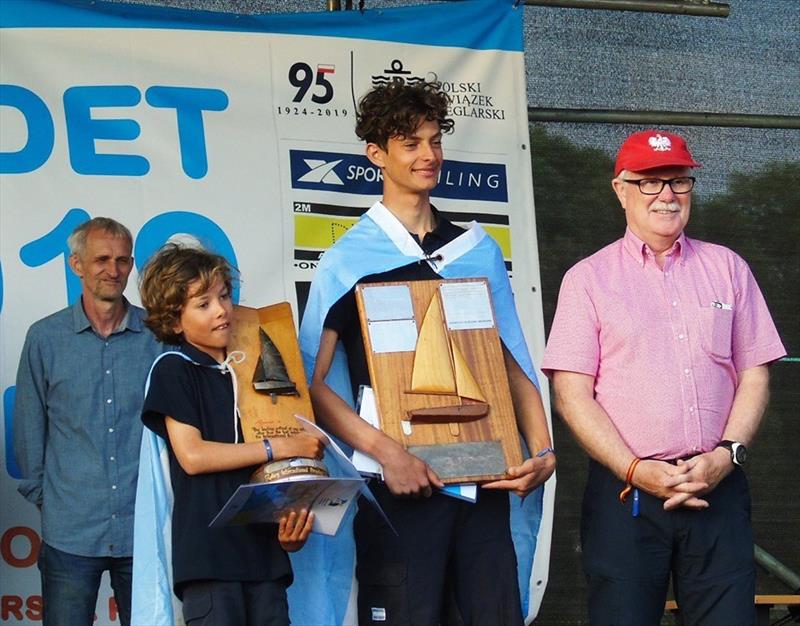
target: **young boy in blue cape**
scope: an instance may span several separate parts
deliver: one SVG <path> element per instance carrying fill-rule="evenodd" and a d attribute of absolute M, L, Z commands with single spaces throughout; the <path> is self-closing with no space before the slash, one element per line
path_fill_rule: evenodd
<path fill-rule="evenodd" d="M 281 518 L 279 524 L 251 524 L 210 528 L 209 523 L 240 485 L 249 482 L 251 474 L 261 463 L 296 457 L 322 458 L 325 443 L 315 434 L 300 434 L 244 443 L 237 403 L 237 383 L 231 363 L 244 354 L 228 351 L 233 322 L 232 269 L 223 257 L 197 248 L 166 244 L 146 265 L 140 277 L 140 292 L 147 314 L 145 322 L 159 340 L 178 347 L 157 357 L 147 380 L 142 419 L 147 428 L 143 439 L 134 528 L 133 624 L 170 625 L 177 622 L 171 599 L 172 590 L 182 602 L 181 612 L 187 625 L 210 624 L 217 626 L 286 626 L 290 623 L 286 588 L 292 583 L 292 571 L 287 553 L 301 549 L 310 534 L 314 515 L 304 510 Z"/>
<path fill-rule="evenodd" d="M 367 624 L 516 626 L 524 623 L 518 580 L 522 580 L 525 600 L 539 518 L 523 509 L 518 499 L 511 507 L 509 492 L 523 498 L 537 488 L 554 472 L 555 460 L 534 369 L 523 337 L 502 255 L 493 240 L 474 222 L 466 231 L 446 220 L 430 203 L 430 191 L 436 186 L 442 164 L 442 134 L 452 131 L 453 122 L 448 116 L 448 99 L 435 82 L 411 86 L 396 82 L 369 92 L 359 103 L 356 132 L 366 143 L 366 156 L 383 174 L 383 198 L 321 258 L 300 330 L 301 349 L 311 381 L 311 393 L 318 422 L 349 445 L 379 460 L 385 478 L 372 489 L 398 534 L 370 507 L 361 507 L 354 522 L 357 562 L 359 624 Z M 488 277 L 518 426 L 532 456 L 516 467 L 508 468 L 504 479 L 482 484 L 475 504 L 440 494 L 443 484 L 430 466 L 354 413 L 353 399 L 359 386 L 370 383 L 354 292 L 356 283 L 467 277 Z"/>

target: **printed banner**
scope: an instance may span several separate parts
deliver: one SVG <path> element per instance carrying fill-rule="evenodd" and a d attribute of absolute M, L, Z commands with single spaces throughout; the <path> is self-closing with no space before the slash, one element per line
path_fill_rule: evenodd
<path fill-rule="evenodd" d="M 530 162 L 522 44 L 522 9 L 509 0 L 479 0 L 386 10 L 246 16 L 86 1 L 4 0 L 0 18 L 0 384 L 3 392 L 0 571 L 3 582 L 0 622 L 32 624 L 41 620 L 41 599 L 36 557 L 40 543 L 38 511 L 15 491 L 20 474 L 12 444 L 15 375 L 24 336 L 31 323 L 75 301 L 81 284 L 68 268 L 67 235 L 88 217 L 110 216 L 129 226 L 134 235 L 135 268 L 126 295 L 137 304 L 136 273 L 166 240 L 192 237 L 228 258 L 242 273 L 234 301 L 254 307 L 289 299 L 300 318 L 318 259 L 381 194 L 381 172 L 364 157 L 364 147 L 353 133 L 356 101 L 371 88 L 399 78 L 409 83 L 437 79 L 451 98 L 456 132 L 443 140 L 446 160 L 432 200 L 455 223 L 480 222 L 502 249 L 534 360 L 538 362 L 544 345 Z M 355 623 L 352 538 L 347 528 L 335 539 L 314 537 L 294 560 L 296 575 L 290 594 L 292 621 L 299 624 Z M 552 493 L 548 494 L 543 517 L 541 494 L 513 507 L 515 517 L 543 520 L 518 541 L 524 609 L 530 619 L 536 614 L 547 581 Z M 117 613 L 106 585 L 97 604 L 98 624 L 113 623 Z M 338 555 L 317 573 L 313 553 Z"/>

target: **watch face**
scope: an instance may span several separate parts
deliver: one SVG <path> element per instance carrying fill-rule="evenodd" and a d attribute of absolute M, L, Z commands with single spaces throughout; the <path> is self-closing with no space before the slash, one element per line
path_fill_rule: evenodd
<path fill-rule="evenodd" d="M 733 459 L 736 464 L 742 465 L 746 462 L 747 458 L 747 450 L 745 446 L 741 444 L 734 444 L 732 447 Z"/>

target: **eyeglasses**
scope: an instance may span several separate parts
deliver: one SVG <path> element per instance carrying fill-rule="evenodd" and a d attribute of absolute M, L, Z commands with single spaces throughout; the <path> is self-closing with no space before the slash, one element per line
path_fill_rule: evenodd
<path fill-rule="evenodd" d="M 650 178 L 646 178 L 631 180 L 622 178 L 623 182 L 637 185 L 641 193 L 647 195 L 656 195 L 660 194 L 666 184 L 668 185 L 674 194 L 682 194 L 689 193 L 693 188 L 696 180 L 695 177 L 679 177 L 670 179 Z"/>

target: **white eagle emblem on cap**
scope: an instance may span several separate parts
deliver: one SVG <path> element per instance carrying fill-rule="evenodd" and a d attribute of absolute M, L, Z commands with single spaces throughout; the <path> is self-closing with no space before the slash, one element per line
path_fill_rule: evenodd
<path fill-rule="evenodd" d="M 651 136 L 648 141 L 649 145 L 656 151 L 662 152 L 671 150 L 671 142 L 668 137 L 658 134 L 655 136 Z"/>

